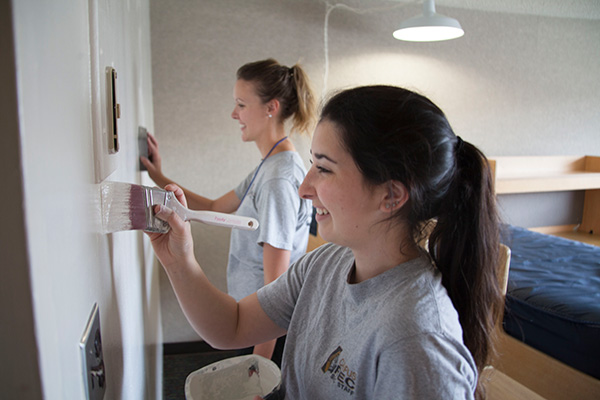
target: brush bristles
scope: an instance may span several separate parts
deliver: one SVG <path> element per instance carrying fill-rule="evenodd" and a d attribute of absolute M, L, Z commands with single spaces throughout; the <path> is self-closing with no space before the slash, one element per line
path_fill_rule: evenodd
<path fill-rule="evenodd" d="M 118 182 L 104 182 L 101 187 L 102 217 L 103 229 L 105 233 L 117 232 L 117 231 L 146 229 L 147 225 L 147 208 L 145 194 L 146 188 L 142 186 Z"/>

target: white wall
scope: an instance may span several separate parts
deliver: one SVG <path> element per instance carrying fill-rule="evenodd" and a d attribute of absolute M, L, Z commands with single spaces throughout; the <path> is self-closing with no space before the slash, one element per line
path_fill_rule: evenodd
<path fill-rule="evenodd" d="M 17 103 L 11 103 L 18 112 L 18 127 L 7 132 L 20 146 L 20 154 L 13 158 L 9 167 L 21 176 L 24 214 L 14 210 L 24 221 L 25 243 L 20 235 L 11 239 L 16 247 L 25 246 L 27 258 L 19 266 L 27 269 L 31 281 L 15 280 L 19 294 L 14 293 L 12 304 L 2 304 L 3 315 L 30 303 L 34 322 L 34 331 L 23 328 L 14 335 L 0 337 L 3 343 L 17 343 L 23 337 L 35 336 L 35 342 L 27 344 L 37 348 L 37 364 L 12 372 L 19 380 L 12 382 L 2 373 L 2 397 L 24 398 L 23 382 L 31 376 L 36 382 L 36 366 L 40 376 L 31 391 L 32 397 L 50 399 L 85 399 L 80 353 L 78 345 L 94 303 L 99 304 L 107 384 L 105 399 L 149 399 L 162 397 L 162 356 L 159 308 L 158 274 L 146 241 L 141 232 L 123 232 L 110 235 L 101 234 L 98 186 L 95 181 L 92 123 L 89 14 L 88 2 L 19 0 L 12 2 L 16 77 Z M 137 126 L 141 125 L 153 129 L 153 115 L 150 54 L 149 4 L 147 0 L 90 0 L 89 4 L 97 4 L 110 14 L 110 33 L 104 33 L 115 40 L 102 49 L 110 63 L 119 72 L 119 100 L 122 109 L 121 128 L 121 150 L 116 159 L 117 169 L 108 179 L 135 183 L 143 179 L 137 164 Z M 20 192 L 20 187 L 7 187 L 4 195 Z"/>
<path fill-rule="evenodd" d="M 324 49 L 325 2 L 318 0 L 269 0 L 172 2 L 153 0 L 151 4 L 154 105 L 156 112 L 156 134 L 161 144 L 164 172 L 172 179 L 207 196 L 219 196 L 234 187 L 260 160 L 254 145 L 240 142 L 238 123 L 229 117 L 233 106 L 232 91 L 237 68 L 247 62 L 272 56 L 288 66 L 300 60 L 310 75 L 318 93 L 361 84 L 385 83 L 411 87 L 432 98 L 446 113 L 456 132 L 491 156 L 524 155 L 600 154 L 600 51 L 600 2 L 554 1 L 551 7 L 540 7 L 549 2 L 439 0 L 436 11 L 458 19 L 467 33 L 464 37 L 453 41 L 433 43 L 408 43 L 395 40 L 391 35 L 400 22 L 421 12 L 421 1 L 338 1 L 368 12 L 356 13 L 342 7 L 332 10 L 329 20 L 327 64 Z M 228 232 L 194 224 L 197 254 L 208 274 L 224 289 Z M 575 194 L 564 200 L 573 205 L 566 214 L 545 209 L 541 216 L 533 216 L 522 197 L 505 201 L 503 205 L 508 218 L 526 226 L 563 224 L 580 217 L 581 197 Z M 163 321 L 166 343 L 197 339 L 178 308 L 168 284 L 161 274 Z M 300 146 L 300 153 L 308 160 L 307 148 Z M 326 65 L 330 69 L 325 87 Z"/>

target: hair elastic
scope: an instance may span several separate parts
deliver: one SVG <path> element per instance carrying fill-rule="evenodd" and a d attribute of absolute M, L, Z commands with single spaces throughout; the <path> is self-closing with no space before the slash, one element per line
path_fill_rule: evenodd
<path fill-rule="evenodd" d="M 457 152 L 461 150 L 462 150 L 463 146 L 464 146 L 464 142 L 462 138 L 460 136 L 456 135 L 455 150 Z"/>

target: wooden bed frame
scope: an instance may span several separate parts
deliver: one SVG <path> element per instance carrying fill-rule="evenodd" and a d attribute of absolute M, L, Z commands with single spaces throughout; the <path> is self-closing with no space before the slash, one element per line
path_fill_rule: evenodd
<path fill-rule="evenodd" d="M 580 224 L 573 225 L 533 228 L 531 230 L 559 236 L 600 246 L 600 156 L 550 156 L 546 157 L 535 156 L 531 157 L 500 157 L 489 159 L 493 173 L 497 195 L 516 193 L 529 193 L 563 191 L 585 190 L 585 196 L 582 220 Z M 494 368 L 546 399 L 600 399 L 600 381 L 569 366 L 515 339 L 501 330 L 499 337 L 498 349 L 499 357 L 493 364 Z"/>

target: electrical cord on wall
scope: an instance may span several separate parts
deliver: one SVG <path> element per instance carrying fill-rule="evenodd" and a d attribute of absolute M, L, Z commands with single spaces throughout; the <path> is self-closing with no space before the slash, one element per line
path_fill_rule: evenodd
<path fill-rule="evenodd" d="M 329 46 L 328 42 L 329 18 L 332 11 L 338 8 L 347 10 L 359 14 L 364 14 L 374 12 L 387 11 L 408 5 L 410 3 L 400 3 L 392 6 L 382 7 L 377 7 L 365 9 L 358 9 L 343 3 L 338 3 L 332 4 L 325 0 L 326 10 L 324 24 L 324 58 L 325 62 L 324 71 L 324 77 L 322 93 L 322 98 L 324 98 L 327 90 L 329 70 Z M 415 0 L 414 3 L 418 2 Z"/>

